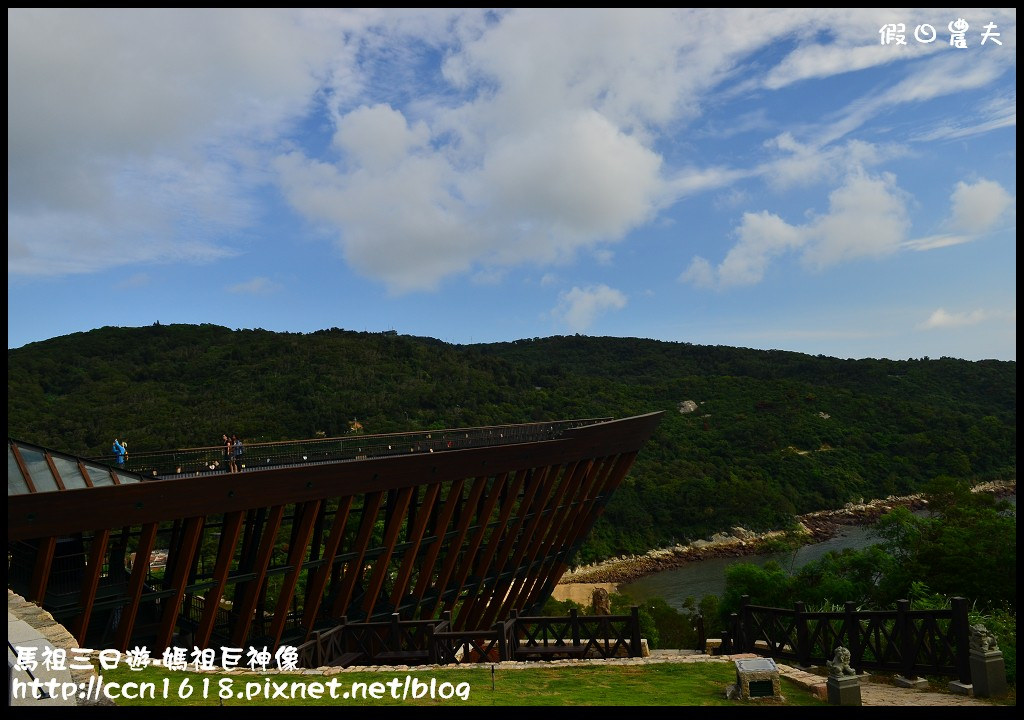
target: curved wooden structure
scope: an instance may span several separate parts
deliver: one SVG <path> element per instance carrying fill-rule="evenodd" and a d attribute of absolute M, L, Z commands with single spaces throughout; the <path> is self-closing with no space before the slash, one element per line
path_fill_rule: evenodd
<path fill-rule="evenodd" d="M 233 474 L 150 479 L 10 441 L 8 515 L 9 587 L 44 607 L 71 630 L 83 647 L 129 648 L 144 644 L 156 655 L 169 646 L 232 647 L 295 645 L 340 620 L 376 620 L 397 614 L 408 620 L 435 618 L 449 611 L 454 629 L 487 628 L 511 611 L 530 612 L 543 603 L 662 417 L 660 412 L 569 429 L 556 439 L 445 451 L 262 469 Z"/>

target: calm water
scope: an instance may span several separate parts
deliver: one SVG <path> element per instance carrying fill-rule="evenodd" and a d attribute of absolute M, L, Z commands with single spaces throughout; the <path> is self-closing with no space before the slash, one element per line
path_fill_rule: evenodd
<path fill-rule="evenodd" d="M 624 585 L 619 589 L 639 602 L 655 597 L 661 597 L 672 607 L 682 610 L 685 599 L 692 596 L 698 600 L 706 594 L 721 595 L 725 588 L 725 570 L 728 566 L 738 562 L 762 565 L 773 559 L 787 570 L 794 570 L 825 555 L 829 551 L 847 549 L 861 549 L 878 542 L 871 526 L 849 526 L 844 528 L 832 539 L 819 543 L 804 546 L 794 551 L 739 557 L 716 558 L 690 563 L 683 567 L 663 571 Z M 1015 495 L 1007 498 L 1015 507 Z"/>

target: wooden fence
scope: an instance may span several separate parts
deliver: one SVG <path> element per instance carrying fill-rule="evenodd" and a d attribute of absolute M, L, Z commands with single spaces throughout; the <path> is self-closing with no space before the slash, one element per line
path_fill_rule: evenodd
<path fill-rule="evenodd" d="M 843 646 L 851 652 L 851 666 L 858 671 L 875 670 L 896 672 L 911 680 L 923 674 L 956 677 L 960 683 L 970 684 L 968 603 L 964 598 L 953 598 L 949 609 L 929 610 L 911 610 L 909 600 L 899 600 L 895 610 L 856 610 L 854 602 L 847 602 L 842 612 L 808 612 L 802 602 L 790 609 L 750 605 L 748 596 L 743 596 L 740 612 L 731 614 L 728 631 L 723 633 L 721 652 L 753 652 L 775 658 L 791 660 L 802 666 L 823 665 L 833 657 L 836 646 Z"/>
<path fill-rule="evenodd" d="M 521 616 L 513 611 L 507 620 L 496 622 L 491 628 L 476 630 L 452 630 L 450 613 L 445 612 L 439 620 L 404 621 L 395 613 L 388 622 L 350 623 L 343 618 L 341 624 L 325 631 L 313 632 L 311 639 L 297 648 L 299 667 L 310 668 L 325 666 L 376 665 L 464 664 L 516 660 L 544 660 L 570 658 L 638 657 L 642 654 L 638 608 L 634 606 L 628 615 L 581 616 L 575 609 L 567 616 Z"/>

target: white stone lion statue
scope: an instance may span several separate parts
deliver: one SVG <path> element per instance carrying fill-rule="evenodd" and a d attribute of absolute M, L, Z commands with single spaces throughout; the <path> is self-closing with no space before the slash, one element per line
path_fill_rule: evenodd
<path fill-rule="evenodd" d="M 986 628 L 984 624 L 978 623 L 971 626 L 970 643 L 970 649 L 982 652 L 993 652 L 999 650 L 995 636 Z"/>
<path fill-rule="evenodd" d="M 837 646 L 832 660 L 827 661 L 828 672 L 832 676 L 852 676 L 856 675 L 856 671 L 850 666 L 851 654 L 847 648 L 841 646 Z"/>

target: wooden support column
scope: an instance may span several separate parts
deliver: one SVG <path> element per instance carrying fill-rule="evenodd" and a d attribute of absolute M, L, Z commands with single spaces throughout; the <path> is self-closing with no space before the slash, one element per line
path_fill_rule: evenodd
<path fill-rule="evenodd" d="M 292 521 L 296 530 L 293 534 L 293 539 L 289 549 L 287 563 L 291 568 L 285 575 L 272 622 L 270 632 L 273 643 L 273 650 L 276 651 L 288 614 L 288 606 L 292 598 L 301 573 L 304 558 L 311 538 L 313 525 L 319 512 L 320 501 L 316 500 L 304 504 L 301 517 Z"/>
<path fill-rule="evenodd" d="M 465 479 L 460 478 L 452 482 L 445 501 L 440 511 L 436 516 L 433 530 L 434 538 L 424 556 L 413 592 L 415 603 L 410 613 L 410 619 L 414 616 L 425 593 L 430 584 L 437 558 L 444 541 L 444 537 L 456 506 L 460 501 Z"/>
<path fill-rule="evenodd" d="M 635 460 L 636 452 L 628 452 L 609 459 L 605 462 L 607 471 L 594 492 L 587 511 L 584 515 L 582 522 L 574 525 L 573 532 L 568 541 L 568 546 L 565 554 L 556 564 L 554 571 L 555 577 L 560 577 L 568 567 L 568 562 L 578 546 L 590 532 L 593 526 L 605 509 L 607 501 L 611 494 L 622 482 Z"/>
<path fill-rule="evenodd" d="M 372 574 L 367 586 L 363 604 L 367 620 L 371 619 L 377 599 L 386 577 L 390 562 L 398 537 L 406 510 L 416 487 L 407 487 L 400 490 L 395 500 L 395 505 L 390 516 L 390 522 L 386 524 L 383 541 L 384 551 L 376 560 Z"/>
<path fill-rule="evenodd" d="M 174 596 L 164 598 L 161 622 L 155 648 L 156 654 L 162 654 L 163 650 L 170 646 L 181 606 L 184 599 L 184 591 L 199 542 L 205 518 L 201 516 L 188 518 L 182 526 L 181 538 L 173 565 L 175 569 L 169 586 L 175 590 Z"/>
<path fill-rule="evenodd" d="M 469 496 L 465 504 L 462 508 L 462 515 L 457 526 L 455 536 L 448 545 L 444 563 L 435 586 L 438 592 L 428 617 L 434 617 L 441 604 L 442 597 L 447 587 L 448 581 L 458 561 L 464 539 L 474 516 L 474 510 L 486 486 L 487 477 L 478 477 L 470 490 Z"/>
<path fill-rule="evenodd" d="M 123 652 L 127 650 L 139 609 L 141 596 L 149 568 L 149 559 L 155 543 L 155 539 L 158 531 L 158 523 L 148 523 L 142 526 L 126 594 L 128 602 L 123 608 L 116 630 L 115 639 L 115 648 Z"/>
<path fill-rule="evenodd" d="M 474 622 L 472 615 L 467 621 L 467 626 L 486 628 L 495 623 L 510 588 L 515 580 L 516 564 L 526 549 L 526 540 L 535 521 L 539 517 L 557 478 L 558 472 L 554 467 L 547 466 L 535 470 L 519 505 L 519 512 L 513 531 L 506 537 L 498 554 L 501 561 L 495 571 L 494 586 L 482 618 L 479 622 Z M 512 566 L 512 577 L 503 580 L 502 576 L 507 566 Z"/>
<path fill-rule="evenodd" d="M 502 614 L 507 613 L 508 609 L 514 607 L 523 607 L 520 601 L 525 599 L 527 590 L 531 587 L 535 578 L 533 566 L 541 551 L 546 544 L 546 540 L 551 533 L 556 532 L 557 521 L 563 516 L 563 501 L 569 490 L 578 487 L 576 480 L 581 467 L 581 462 L 575 462 L 565 468 L 561 481 L 550 502 L 538 515 L 541 520 L 531 536 L 523 562 L 520 566 L 524 573 L 523 579 L 515 585 L 507 596 Z"/>
<path fill-rule="evenodd" d="M 541 545 L 537 555 L 536 569 L 528 573 L 528 580 L 522 585 L 518 600 L 518 606 L 525 608 L 531 605 L 535 595 L 542 590 L 547 580 L 545 569 L 550 569 L 558 548 L 562 547 L 571 533 L 574 522 L 582 512 L 580 507 L 597 476 L 597 470 L 592 461 L 586 460 L 577 464 L 577 469 L 571 477 L 571 484 L 559 507 L 554 508 L 547 536 Z"/>
<path fill-rule="evenodd" d="M 218 552 L 213 574 L 214 586 L 208 590 L 204 598 L 203 609 L 195 639 L 196 646 L 205 649 L 209 642 L 226 585 L 231 565 L 241 533 L 242 520 L 244 516 L 242 510 L 225 514 Z"/>
<path fill-rule="evenodd" d="M 491 516 L 508 483 L 508 473 L 504 473 L 495 479 L 490 489 L 481 500 L 477 517 L 476 527 L 464 551 L 460 551 L 462 556 L 461 563 L 456 573 L 452 586 L 456 588 L 455 594 L 446 599 L 442 597 L 445 593 L 440 594 L 434 612 L 443 605 L 445 611 L 452 611 L 465 583 L 470 571 L 476 563 L 478 551 L 490 523 Z M 467 598 L 467 603 L 472 604 L 476 598 Z M 459 629 L 456 621 L 455 628 Z"/>
<path fill-rule="evenodd" d="M 526 574 L 530 563 L 536 552 L 536 543 L 548 525 L 549 509 L 557 503 L 565 489 L 567 478 L 573 466 L 566 466 L 550 473 L 551 480 L 542 502 L 536 509 L 516 550 L 513 566 L 515 574 L 506 581 L 498 616 L 505 616 L 510 608 L 515 607 L 514 603 L 526 578 Z"/>
<path fill-rule="evenodd" d="M 241 587 L 236 587 L 236 596 L 234 605 L 238 612 L 232 634 L 232 643 L 234 647 L 243 647 L 247 639 L 252 622 L 256 605 L 272 556 L 284 511 L 284 505 L 276 505 L 271 508 L 261 539 L 257 548 L 254 571 L 256 575 L 255 579 Z M 240 592 L 242 597 L 240 602 L 237 596 Z"/>
<path fill-rule="evenodd" d="M 94 531 L 80 595 L 81 610 L 72 623 L 72 633 L 75 637 L 80 647 L 87 647 L 86 638 L 89 622 L 91 615 L 110 533 L 109 529 Z"/>
<path fill-rule="evenodd" d="M 52 536 L 38 539 L 37 551 L 27 599 L 41 605 L 45 597 L 46 589 L 48 583 L 56 546 L 57 538 Z"/>
<path fill-rule="evenodd" d="M 338 507 L 335 513 L 328 539 L 324 549 L 323 558 L 324 562 L 315 570 L 308 586 L 304 606 L 304 611 L 302 623 L 306 630 L 305 640 L 308 640 L 316 621 L 316 617 L 321 603 L 324 589 L 331 574 L 348 519 L 353 497 L 350 495 L 340 498 Z"/>
<path fill-rule="evenodd" d="M 331 617 L 338 618 L 348 614 L 347 610 L 353 594 L 355 586 L 363 572 L 363 560 L 371 538 L 379 511 L 383 501 L 383 492 L 379 491 L 367 495 L 364 500 L 363 512 L 360 525 L 355 544 L 356 557 L 350 562 L 345 574 L 340 583 L 339 591 L 334 599 L 331 612 Z"/>
<path fill-rule="evenodd" d="M 403 555 L 401 563 L 390 598 L 390 604 L 397 610 L 406 591 L 425 531 L 427 523 L 434 511 L 441 488 L 441 483 L 436 483 L 427 488 L 422 503 L 409 532 L 409 540 L 412 544 Z"/>

